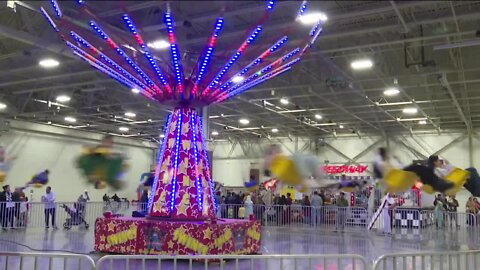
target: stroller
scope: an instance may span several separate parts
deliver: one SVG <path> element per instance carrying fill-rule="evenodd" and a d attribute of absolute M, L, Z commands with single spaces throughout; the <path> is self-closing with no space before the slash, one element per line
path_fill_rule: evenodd
<path fill-rule="evenodd" d="M 64 204 L 60 206 L 65 209 L 65 210 L 69 216 L 65 221 L 63 225 L 64 229 L 69 230 L 73 226 L 78 226 L 84 224 L 85 228 L 87 229 L 89 228 L 89 224 L 85 221 L 84 216 L 84 212 L 82 208 L 78 203 L 74 203 L 74 207 L 72 208 L 71 208 Z"/>

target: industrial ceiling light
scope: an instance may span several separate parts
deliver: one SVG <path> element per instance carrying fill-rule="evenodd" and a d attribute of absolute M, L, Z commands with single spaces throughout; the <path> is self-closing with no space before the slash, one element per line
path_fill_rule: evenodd
<path fill-rule="evenodd" d="M 273 132 L 271 133 L 277 133 L 278 131 L 278 129 L 277 128 L 273 128 L 271 131 Z"/>
<path fill-rule="evenodd" d="M 427 121 L 425 120 L 421 120 L 417 123 L 421 125 L 426 125 L 427 123 Z"/>
<path fill-rule="evenodd" d="M 127 127 L 119 127 L 119 131 L 124 132 L 128 132 L 129 130 L 129 128 Z"/>
<path fill-rule="evenodd" d="M 158 137 L 163 138 L 166 136 L 164 134 L 159 134 L 161 135 Z"/>
<path fill-rule="evenodd" d="M 69 116 L 68 116 L 64 118 L 65 121 L 71 123 L 75 123 L 77 121 L 76 118 Z"/>
<path fill-rule="evenodd" d="M 170 47 L 170 43 L 168 41 L 164 40 L 158 40 L 151 42 L 147 44 L 147 46 L 157 50 L 167 49 L 166 48 Z"/>
<path fill-rule="evenodd" d="M 140 93 L 140 90 L 137 88 L 132 88 L 131 91 L 132 93 L 136 94 Z"/>
<path fill-rule="evenodd" d="M 328 20 L 328 18 L 326 14 L 321 12 L 314 12 L 306 14 L 305 14 L 298 17 L 298 19 L 302 24 L 311 25 L 309 24 L 314 24 L 320 21 L 324 22 Z"/>
<path fill-rule="evenodd" d="M 398 88 L 392 87 L 394 88 L 389 88 L 384 91 L 383 94 L 386 96 L 394 96 L 400 93 L 400 90 Z"/>
<path fill-rule="evenodd" d="M 247 125 L 251 122 L 249 120 L 245 118 L 241 118 L 240 120 L 239 118 L 239 123 L 243 125 Z"/>
<path fill-rule="evenodd" d="M 405 114 L 416 114 L 418 111 L 418 109 L 413 107 L 409 107 L 405 108 L 401 111 Z"/>
<path fill-rule="evenodd" d="M 359 59 L 361 60 L 356 60 L 352 62 L 351 63 L 351 68 L 355 70 L 360 70 L 369 69 L 373 67 L 373 63 L 372 60 L 368 59 Z"/>
<path fill-rule="evenodd" d="M 68 102 L 72 99 L 69 96 L 65 95 L 60 95 L 56 97 L 56 101 L 59 102 L 63 103 Z"/>
<path fill-rule="evenodd" d="M 232 82 L 235 83 L 239 83 L 243 81 L 244 79 L 244 77 L 242 76 L 236 76 L 232 78 Z"/>
<path fill-rule="evenodd" d="M 214 136 L 218 136 L 219 134 L 220 133 L 216 131 L 212 131 L 211 135 Z"/>
<path fill-rule="evenodd" d="M 339 127 L 341 129 L 345 128 L 344 127 L 344 126 L 340 124 Z"/>
<path fill-rule="evenodd" d="M 281 103 L 285 105 L 289 104 L 289 100 L 286 98 L 281 98 L 280 100 L 280 104 Z"/>
<path fill-rule="evenodd" d="M 46 68 L 53 68 L 58 66 L 59 64 L 59 62 L 57 60 L 49 58 L 45 59 L 42 59 L 39 63 L 40 66 Z"/>
<path fill-rule="evenodd" d="M 7 107 L 8 106 L 4 103 L 0 102 L 0 110 L 5 110 Z"/>
<path fill-rule="evenodd" d="M 322 115 L 318 114 L 315 114 L 315 118 L 318 120 L 321 120 L 323 118 Z"/>
<path fill-rule="evenodd" d="M 123 114 L 127 117 L 136 117 L 136 114 L 132 112 L 126 112 Z"/>

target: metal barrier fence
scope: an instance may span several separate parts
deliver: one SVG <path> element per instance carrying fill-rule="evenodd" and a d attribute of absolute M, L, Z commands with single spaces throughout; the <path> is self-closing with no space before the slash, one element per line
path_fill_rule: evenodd
<path fill-rule="evenodd" d="M 478 250 L 471 251 L 453 252 L 421 253 L 403 254 L 390 254 L 382 256 L 374 262 L 373 270 L 425 270 L 429 269 L 454 270 L 473 270 L 480 269 L 480 251 Z"/>
<path fill-rule="evenodd" d="M 341 255 L 313 255 L 260 255 L 238 256 L 222 255 L 214 256 L 210 255 L 194 256 L 159 256 L 129 255 L 123 256 L 115 255 L 105 256 L 98 260 L 96 266 L 96 270 L 128 270 L 133 269 L 144 270 L 148 269 L 191 270 L 197 269 L 210 270 L 267 270 L 271 269 L 282 270 L 328 270 L 332 269 L 341 270 L 367 270 L 367 264 L 365 260 L 362 256 L 349 254 Z"/>
<path fill-rule="evenodd" d="M 4 202 L 0 204 L 0 225 L 4 228 L 42 228 L 46 226 L 46 217 L 49 216 L 49 226 L 52 226 L 52 215 L 54 218 L 56 227 L 68 229 L 74 227 L 87 228 L 94 225 L 95 220 L 106 211 L 110 211 L 116 214 L 131 216 L 132 212 L 145 210 L 147 205 L 142 203 L 116 202 L 105 203 L 101 202 L 91 202 L 82 204 L 70 202 L 66 203 L 57 202 L 54 210 L 46 211 L 44 203 L 28 203 L 28 208 L 18 203 L 9 204 Z M 364 207 L 345 207 L 327 206 L 317 207 L 295 205 L 290 206 L 278 205 L 254 205 L 251 213 L 255 219 L 260 220 L 265 227 L 281 227 L 310 228 L 328 230 L 365 231 L 371 218 Z M 478 226 L 480 220 L 480 216 L 469 213 L 448 212 L 444 211 L 438 212 L 399 207 L 390 212 L 386 211 L 376 220 L 374 229 L 383 232 L 389 228 L 415 231 L 429 228 L 451 228 L 458 227 L 465 228 Z M 223 205 L 218 208 L 217 216 L 221 218 L 249 218 L 249 214 L 243 205 Z"/>
<path fill-rule="evenodd" d="M 38 270 L 42 269 L 57 270 L 69 270 L 73 269 L 80 270 L 95 270 L 95 262 L 89 256 L 76 254 L 52 253 L 30 253 L 8 252 L 0 252 L 0 270 Z"/>

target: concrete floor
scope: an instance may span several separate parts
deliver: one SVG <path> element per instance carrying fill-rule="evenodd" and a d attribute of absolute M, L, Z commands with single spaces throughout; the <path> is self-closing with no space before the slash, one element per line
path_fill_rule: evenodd
<path fill-rule="evenodd" d="M 264 228 L 262 239 L 262 254 L 357 254 L 363 256 L 369 265 L 380 256 L 388 253 L 428 251 L 449 251 L 479 249 L 480 245 L 479 233 L 475 230 L 471 230 L 466 228 L 442 230 L 433 229 L 425 230 L 422 234 L 414 233 L 404 230 L 397 230 L 393 236 L 385 236 L 374 233 L 345 232 L 341 233 L 309 229 L 287 228 Z M 10 230 L 0 232 L 0 251 L 27 252 L 43 251 L 70 252 L 87 254 L 96 261 L 102 256 L 93 252 L 93 230 L 80 229 L 76 227 L 69 231 L 59 230 L 30 229 L 24 230 Z M 282 264 L 284 269 L 294 269 L 295 262 L 291 260 L 281 263 L 278 258 L 267 262 L 259 260 L 252 262 L 240 261 L 238 269 L 279 269 Z M 66 262 L 67 268 L 62 268 L 64 263 L 59 260 L 53 260 L 53 268 L 49 268 L 49 261 L 43 258 L 38 261 L 38 269 L 89 269 L 79 267 L 78 262 Z M 360 266 L 356 267 L 347 261 L 344 267 L 333 267 L 329 261 L 323 266 L 317 262 L 313 262 L 311 269 L 319 270 L 354 269 L 363 270 Z M 0 259 L 0 270 L 6 269 L 11 270 L 20 269 L 20 260 L 11 257 L 7 260 L 3 255 Z M 101 268 L 118 270 L 127 269 L 125 260 L 107 264 L 107 268 Z M 129 263 L 131 270 L 141 269 L 142 262 L 134 261 Z M 145 261 L 146 269 L 159 269 L 156 262 Z M 298 260 L 299 269 L 310 269 L 308 261 Z M 34 260 L 24 260 L 24 269 L 33 269 Z M 189 269 L 189 262 L 179 262 L 177 265 L 178 269 Z M 173 263 L 170 261 L 161 263 L 162 269 L 172 269 Z M 204 264 L 192 263 L 192 269 L 205 269 Z M 209 264 L 208 269 L 222 269 L 222 264 Z M 224 269 L 235 269 L 235 262 L 229 262 L 233 268 L 227 267 L 227 263 Z"/>

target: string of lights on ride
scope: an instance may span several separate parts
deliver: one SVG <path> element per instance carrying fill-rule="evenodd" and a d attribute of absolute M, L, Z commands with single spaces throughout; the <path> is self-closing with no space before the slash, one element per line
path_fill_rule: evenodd
<path fill-rule="evenodd" d="M 139 89 L 143 91 L 148 91 L 144 89 L 146 89 L 150 92 L 149 95 L 154 95 L 155 93 L 154 91 L 149 88 L 144 84 L 119 65 L 114 61 L 107 56 L 75 32 L 71 31 L 70 34 L 73 38 L 85 47 L 89 49 L 96 55 L 119 71 L 120 72 L 129 79 L 135 84 L 139 86 L 139 88 L 135 87 L 137 89 Z"/>
<path fill-rule="evenodd" d="M 229 94 L 231 92 L 249 83 L 260 76 L 261 76 L 270 70 L 280 65 L 287 60 L 291 58 L 295 55 L 301 51 L 298 47 L 290 52 L 280 57 L 274 61 L 274 62 L 263 68 L 260 71 L 256 72 L 249 77 L 241 83 L 235 85 L 229 89 L 224 90 L 220 95 L 214 96 L 214 100 L 220 97 L 221 96 L 225 96 Z"/>
<path fill-rule="evenodd" d="M 168 132 L 167 135 L 162 140 L 160 151 L 158 152 L 157 159 L 155 175 L 154 180 L 152 187 L 152 191 L 157 189 L 159 179 L 157 178 L 159 177 L 161 172 L 160 172 L 162 165 L 163 160 L 161 159 L 163 158 L 168 140 Z M 156 194 L 157 193 L 153 192 L 149 198 L 148 204 L 148 208 L 147 208 L 150 212 L 153 202 L 154 198 Z M 171 123 L 174 114 L 170 114 L 168 117 L 163 130 L 167 130 Z M 166 172 L 165 170 L 163 177 L 169 177 L 168 174 L 168 167 Z"/>
<path fill-rule="evenodd" d="M 228 71 L 236 61 L 240 58 L 243 53 L 249 46 L 258 36 L 262 30 L 262 26 L 260 25 L 255 28 L 255 29 L 251 34 L 244 42 L 230 59 L 223 67 L 219 73 L 217 74 L 213 80 L 205 90 L 204 94 L 205 96 L 219 83 L 222 78 Z M 214 92 L 214 93 L 218 92 L 218 89 Z M 216 94 L 211 94 L 214 95 Z"/>
<path fill-rule="evenodd" d="M 203 119 L 204 118 L 200 117 L 198 118 L 200 123 L 199 129 L 201 134 L 202 142 L 202 146 L 204 161 L 204 167 L 207 169 L 204 169 L 207 179 L 208 184 L 209 182 L 210 194 L 211 198 L 213 202 L 215 212 L 217 211 L 218 207 L 218 203 L 214 195 L 214 184 L 210 174 L 210 165 L 208 157 L 207 145 L 205 139 L 206 138 L 203 129 Z"/>
<path fill-rule="evenodd" d="M 199 85 L 204 77 L 204 75 L 210 62 L 212 56 L 214 52 L 216 43 L 219 35 L 223 27 L 224 22 L 223 18 L 219 17 L 221 18 L 217 18 L 213 32 L 209 39 L 208 43 L 208 47 L 206 49 L 205 54 L 201 63 L 192 92 L 193 95 L 195 95 L 197 91 Z"/>
<path fill-rule="evenodd" d="M 129 56 L 110 38 L 94 21 L 90 21 L 90 25 L 97 34 L 104 39 L 109 46 L 116 51 L 117 54 L 121 57 L 144 79 L 147 84 L 151 87 L 159 94 L 161 94 L 161 91 L 158 87 L 151 79 L 142 69 L 137 66 L 135 62 L 131 60 Z"/>
<path fill-rule="evenodd" d="M 56 0 L 50 0 L 52 7 L 55 13 L 58 18 L 61 18 L 62 16 L 63 15 L 61 10 Z"/>
<path fill-rule="evenodd" d="M 171 199 L 170 205 L 170 209 L 173 213 L 174 209 L 175 201 L 177 188 L 178 176 L 178 162 L 180 154 L 181 135 L 182 119 L 183 114 L 182 110 L 178 110 L 176 134 L 175 135 L 175 152 L 174 167 L 174 171 L 172 179 L 172 187 L 170 201 Z"/>
<path fill-rule="evenodd" d="M 198 118 L 196 111 L 192 111 L 191 114 L 191 121 L 190 125 L 192 128 L 192 135 L 194 151 L 194 159 L 195 165 L 194 170 L 196 181 L 197 197 L 197 201 L 200 212 L 202 212 L 203 206 L 203 199 L 202 184 L 199 176 L 198 167 L 198 161 L 197 140 L 197 124 L 199 124 L 194 121 Z"/>
<path fill-rule="evenodd" d="M 157 64 L 156 61 L 146 45 L 143 40 L 143 39 L 139 33 L 138 33 L 136 28 L 131 18 L 126 14 L 123 15 L 123 20 L 124 20 L 131 33 L 133 34 L 136 41 L 138 45 L 142 48 L 143 52 L 143 53 L 154 70 L 161 82 L 169 94 L 173 93 L 166 79 L 165 76 L 160 68 Z"/>
<path fill-rule="evenodd" d="M 269 48 L 253 61 L 250 63 L 238 73 L 233 76 L 231 80 L 221 86 L 220 89 L 222 91 L 232 84 L 233 82 L 234 84 L 233 78 L 240 78 L 246 73 L 253 67 L 263 62 L 265 58 L 273 53 L 279 49 L 284 44 L 288 41 L 288 38 L 289 37 L 285 36 L 282 38 Z"/>
<path fill-rule="evenodd" d="M 43 15 L 47 20 L 53 29 L 57 32 L 59 32 L 59 28 L 58 30 L 57 26 L 53 20 L 43 7 L 40 8 L 42 15 L 43 13 Z"/>
<path fill-rule="evenodd" d="M 174 68 L 176 81 L 177 89 L 180 93 L 183 93 L 183 82 L 184 78 L 183 74 L 183 70 L 180 59 L 180 54 L 177 43 L 176 42 L 174 31 L 173 23 L 173 19 L 170 13 L 165 13 L 164 16 L 164 23 L 166 24 L 170 46 L 172 58 L 173 66 Z"/>

